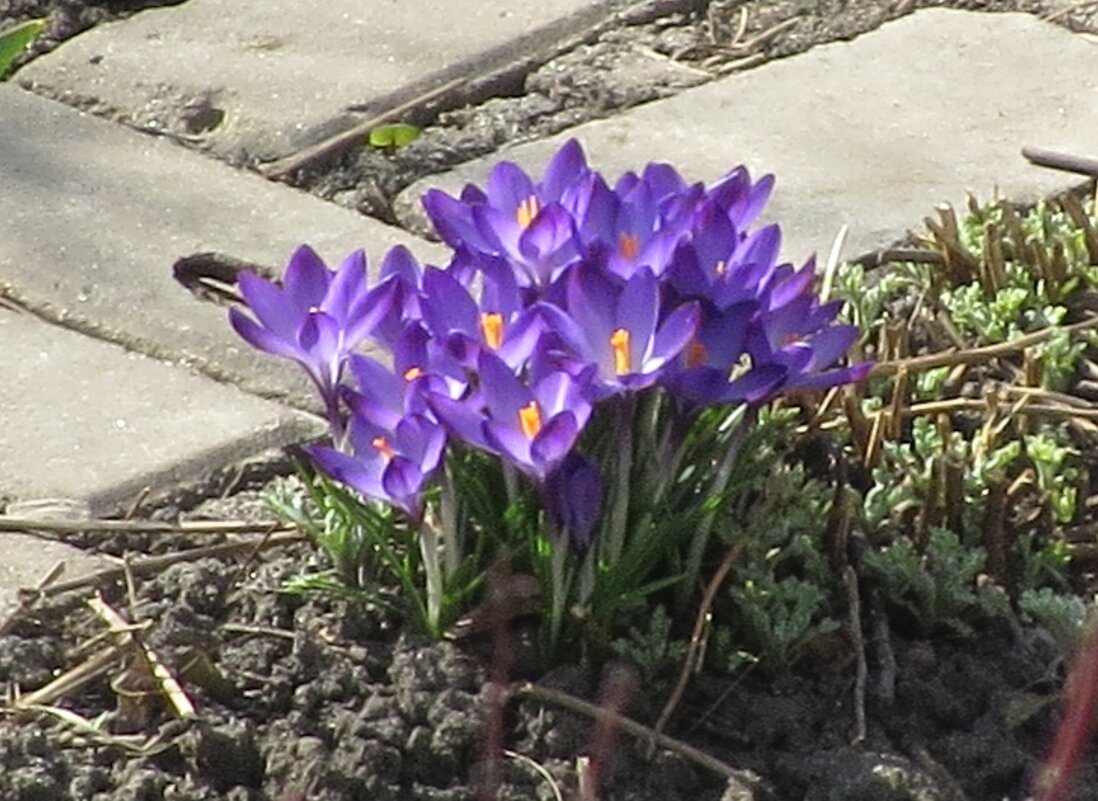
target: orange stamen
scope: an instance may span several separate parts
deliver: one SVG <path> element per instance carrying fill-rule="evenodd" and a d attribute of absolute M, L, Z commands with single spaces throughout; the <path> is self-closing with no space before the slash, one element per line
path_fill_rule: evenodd
<path fill-rule="evenodd" d="M 610 344 L 614 353 L 614 362 L 616 375 L 623 375 L 631 372 L 630 343 L 630 332 L 622 327 L 613 332 L 610 338 Z"/>
<path fill-rule="evenodd" d="M 498 350 L 502 343 L 503 329 L 503 316 L 499 313 L 492 312 L 481 314 L 480 321 L 480 327 L 482 335 L 486 345 L 493 350 Z"/>
<path fill-rule="evenodd" d="M 422 371 L 419 367 L 413 366 L 406 370 L 403 376 L 406 381 L 412 381 L 422 375 Z"/>
<path fill-rule="evenodd" d="M 531 195 L 521 202 L 516 212 L 516 220 L 520 228 L 525 229 L 530 225 L 537 216 L 540 211 L 540 202 L 537 196 Z"/>
<path fill-rule="evenodd" d="M 532 401 L 519 410 L 519 418 L 520 426 L 524 434 L 527 438 L 532 440 L 542 428 L 542 423 L 540 409 L 536 401 Z"/>
<path fill-rule="evenodd" d="M 639 252 L 639 242 L 637 237 L 632 234 L 622 234 L 620 238 L 619 249 L 622 255 L 631 261 L 636 259 Z"/>
<path fill-rule="evenodd" d="M 387 438 L 383 436 L 377 436 L 370 443 L 381 452 L 385 456 L 387 460 L 391 460 L 396 455 Z"/>
<path fill-rule="evenodd" d="M 698 339 L 694 339 L 686 346 L 686 354 L 685 358 L 687 367 L 692 368 L 704 365 L 706 363 L 708 354 L 704 345 Z"/>

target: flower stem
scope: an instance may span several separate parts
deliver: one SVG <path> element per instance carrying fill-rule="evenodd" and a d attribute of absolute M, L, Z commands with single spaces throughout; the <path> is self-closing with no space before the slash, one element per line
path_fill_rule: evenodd
<path fill-rule="evenodd" d="M 603 555 L 609 565 L 616 565 L 620 560 L 624 547 L 628 522 L 633 461 L 634 430 L 636 414 L 636 396 L 630 395 L 625 400 L 616 426 L 618 433 L 616 439 L 618 443 L 617 454 L 615 461 L 615 484 L 613 494 L 613 505 L 610 511 L 608 526 L 609 534 Z"/>
<path fill-rule="evenodd" d="M 439 515 L 442 530 L 443 555 L 445 562 L 445 569 L 447 577 L 453 577 L 456 573 L 460 564 L 462 555 L 459 550 L 457 535 L 457 524 L 458 504 L 450 465 L 446 464 L 439 473 L 440 499 Z"/>
<path fill-rule="evenodd" d="M 439 558 L 439 545 L 437 532 L 433 523 L 425 521 L 421 526 L 419 532 L 419 541 L 426 579 L 426 591 L 427 625 L 432 636 L 437 636 L 440 630 L 441 610 L 444 591 L 443 578 Z"/>

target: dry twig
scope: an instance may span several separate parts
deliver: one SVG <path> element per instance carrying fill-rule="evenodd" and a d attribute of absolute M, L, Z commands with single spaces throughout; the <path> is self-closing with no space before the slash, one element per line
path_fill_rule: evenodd
<path fill-rule="evenodd" d="M 695 667 L 695 661 L 700 653 L 703 636 L 717 591 L 741 553 L 743 548 L 742 543 L 736 543 L 729 551 L 707 586 L 699 607 L 689 645 L 676 685 L 664 706 L 652 731 L 657 735 L 662 732 L 680 702 L 690 677 Z"/>
<path fill-rule="evenodd" d="M 230 556 L 242 552 L 254 551 L 258 545 L 256 539 L 231 542 L 169 554 L 131 561 L 128 568 L 138 577 L 161 571 L 172 565 L 203 558 Z M 47 597 L 69 591 L 108 584 L 124 577 L 126 568 L 120 566 L 101 570 L 79 578 L 53 584 L 43 589 L 38 595 Z M 280 535 L 276 534 L 261 543 L 264 548 L 276 547 L 308 540 L 308 535 L 298 531 L 290 531 Z"/>
<path fill-rule="evenodd" d="M 720 760 L 688 744 L 664 734 L 656 732 L 650 728 L 632 719 L 582 700 L 565 692 L 540 686 L 532 683 L 523 683 L 513 689 L 512 696 L 529 698 L 555 704 L 598 721 L 604 720 L 620 728 L 636 738 L 653 741 L 663 748 L 677 753 L 696 764 L 726 778 L 737 778 L 740 774 L 737 770 Z"/>

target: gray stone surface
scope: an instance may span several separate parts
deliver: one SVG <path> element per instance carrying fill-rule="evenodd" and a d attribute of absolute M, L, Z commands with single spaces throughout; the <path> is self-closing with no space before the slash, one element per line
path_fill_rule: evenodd
<path fill-rule="evenodd" d="M 4 410 L 4 424 L 0 428 L 0 494 L 5 500 L 59 499 L 100 516 L 125 506 L 146 486 L 159 491 L 206 475 L 238 459 L 248 458 L 265 450 L 319 435 L 326 428 L 320 419 L 256 397 L 176 365 L 169 365 L 19 313 L 0 308 L 0 342 L 5 343 L 0 365 L 0 409 Z"/>
<path fill-rule="evenodd" d="M 1063 29 L 1023 14 L 994 14 L 932 9 L 919 11 L 854 40 L 827 45 L 642 106 L 609 119 L 581 125 L 554 138 L 512 148 L 501 153 L 539 174 L 550 155 L 563 140 L 574 135 L 584 143 L 592 164 L 612 176 L 654 160 L 675 163 L 689 179 L 711 181 L 742 162 L 756 175 L 775 173 L 778 183 L 769 208 L 769 219 L 783 223 L 787 257 L 799 263 L 814 251 L 825 257 L 841 224 L 851 226 L 845 254 L 852 257 L 893 243 L 941 202 L 962 203 L 968 190 L 987 200 L 997 191 L 1015 200 L 1034 200 L 1080 182 L 1076 177 L 1029 166 L 1019 154 L 1024 144 L 1085 154 L 1093 153 L 1098 120 L 1098 46 Z M 455 193 L 466 181 L 483 182 L 494 159 L 485 159 L 411 186 L 401 198 L 399 213 L 414 228 L 420 218 L 418 199 L 431 184 Z"/>
<path fill-rule="evenodd" d="M 19 590 L 33 588 L 59 563 L 63 564 L 63 571 L 58 578 L 64 580 L 80 577 L 109 566 L 106 560 L 86 553 L 70 545 L 21 532 L 0 532 L 0 626 L 19 607 Z"/>
<path fill-rule="evenodd" d="M 229 328 L 226 309 L 196 299 L 173 279 L 170 268 L 179 257 L 205 251 L 218 251 L 281 270 L 293 249 L 308 241 L 331 263 L 338 263 L 351 249 L 365 248 L 374 265 L 391 245 L 405 243 L 424 259 L 444 255 L 442 250 L 390 227 L 291 188 L 230 167 L 164 139 L 153 138 L 34 95 L 10 84 L 0 84 L 0 172 L 5 190 L 0 193 L 0 291 L 53 319 L 163 359 L 194 364 L 215 375 L 228 377 L 257 393 L 309 402 L 313 393 L 295 367 L 254 351 Z"/>
<path fill-rule="evenodd" d="M 323 0 L 191 0 L 182 6 L 147 10 L 119 23 L 101 25 L 19 71 L 16 79 L 38 91 L 111 117 L 198 139 L 218 154 L 272 159 L 308 145 L 357 119 L 349 107 L 373 113 L 390 108 L 454 77 L 469 81 L 512 65 L 544 60 L 623 6 L 636 5 L 625 0 L 576 0 L 441 2 L 426 0 Z"/>

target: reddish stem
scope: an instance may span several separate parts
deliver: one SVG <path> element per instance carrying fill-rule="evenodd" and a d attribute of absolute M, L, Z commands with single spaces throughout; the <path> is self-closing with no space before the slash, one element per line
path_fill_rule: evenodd
<path fill-rule="evenodd" d="M 1037 778 L 1035 791 L 1038 801 L 1067 801 L 1081 759 L 1091 739 L 1095 721 L 1095 710 L 1098 705 L 1098 628 L 1094 628 L 1078 653 L 1066 684 L 1064 717 L 1059 726 L 1049 755 Z"/>

